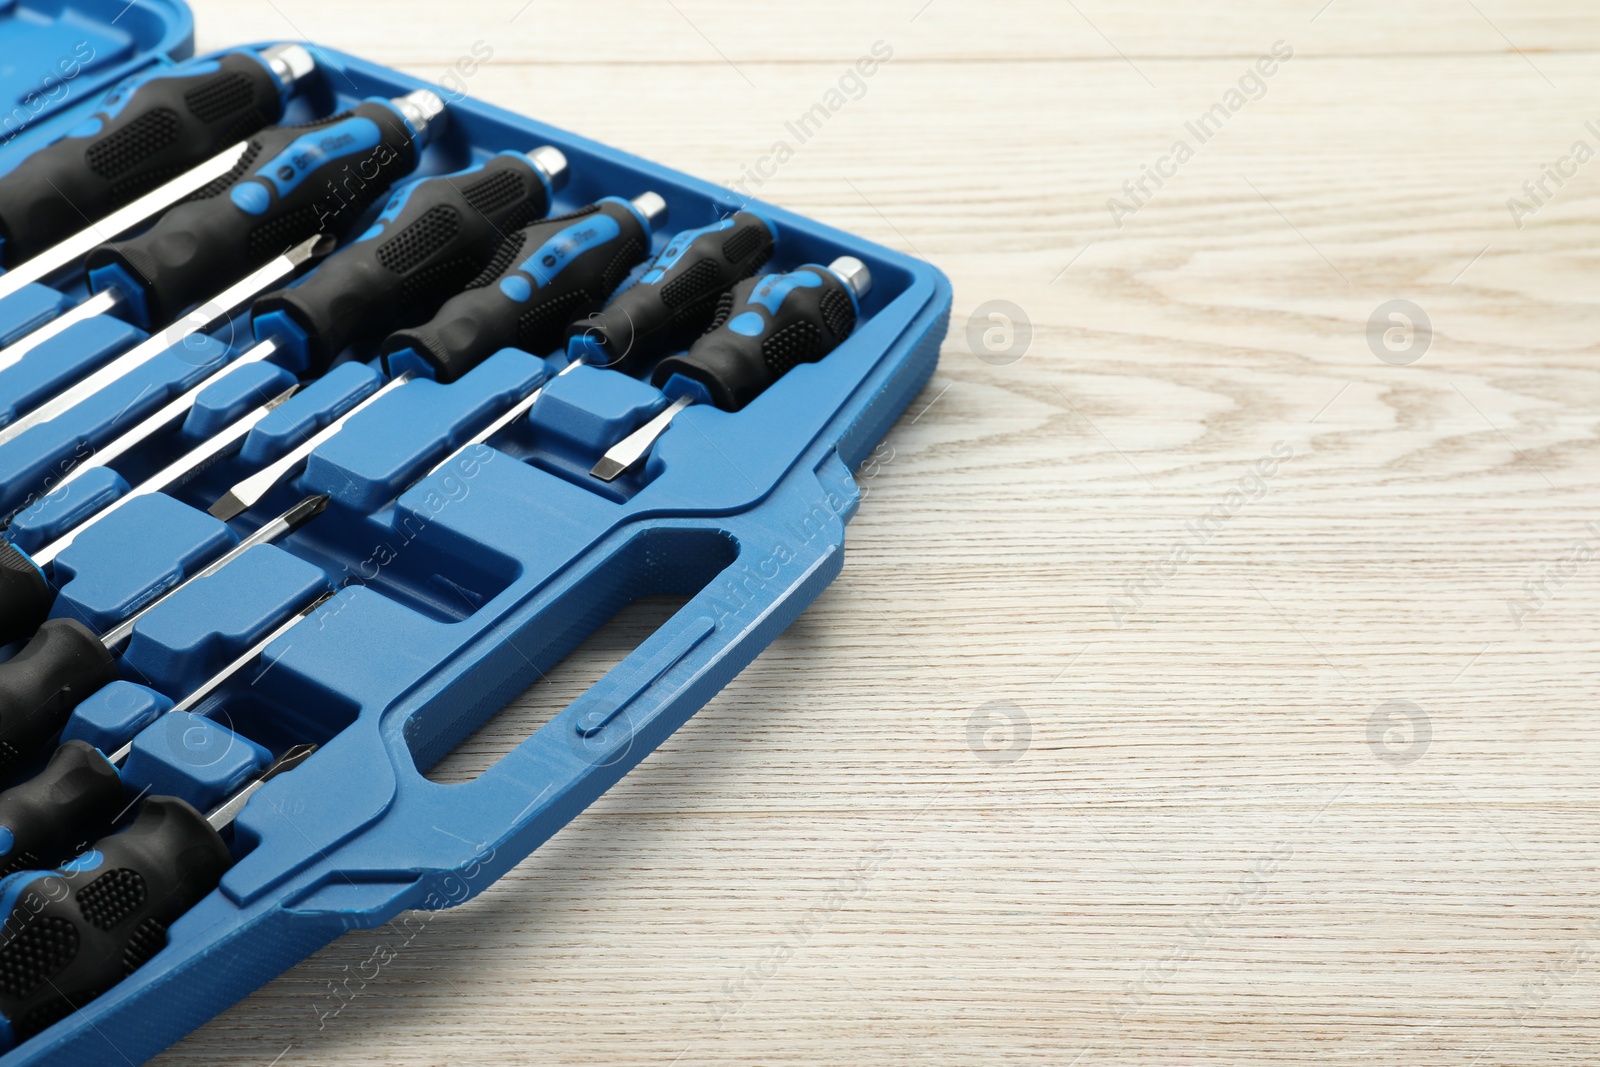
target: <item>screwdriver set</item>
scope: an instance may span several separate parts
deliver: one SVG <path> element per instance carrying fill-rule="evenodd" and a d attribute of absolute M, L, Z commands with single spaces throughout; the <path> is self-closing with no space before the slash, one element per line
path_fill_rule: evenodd
<path fill-rule="evenodd" d="M 193 58 L 192 19 L 180 0 L 0 7 L 0 87 L 29 119 L 0 148 L 0 882 L 0 1065 L 141 1062 L 344 932 L 471 899 L 567 823 L 711 699 L 836 577 L 860 495 L 852 474 L 932 375 L 952 304 L 948 280 L 929 264 L 523 117 L 320 46 L 266 42 Z M 431 782 L 428 770 L 629 603 L 666 594 L 684 606 L 572 704 L 470 783 Z M 36 84 L 60 55 L 75 57 L 66 91 L 39 97 Z"/>

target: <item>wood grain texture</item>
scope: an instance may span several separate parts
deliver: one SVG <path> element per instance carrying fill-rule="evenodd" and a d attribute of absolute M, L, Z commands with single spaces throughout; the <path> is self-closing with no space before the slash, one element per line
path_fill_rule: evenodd
<path fill-rule="evenodd" d="M 940 371 L 869 469 L 844 576 L 726 692 L 585 815 L 480 898 L 452 912 L 415 916 L 416 934 L 351 933 L 164 1054 L 160 1064 L 937 1064 L 1222 1065 L 1366 1062 L 1442 1067 L 1594 1063 L 1600 986 L 1600 744 L 1595 727 L 1600 522 L 1600 161 L 1587 164 L 1518 228 L 1505 202 L 1580 139 L 1600 149 L 1600 17 L 1573 0 L 1323 0 L 813 3 L 802 7 L 671 0 L 323 3 L 197 1 L 201 47 L 302 36 L 436 79 L 479 40 L 495 51 L 466 91 L 701 176 L 733 181 L 876 40 L 896 56 L 759 195 L 935 261 L 954 279 L 957 312 Z M 1295 56 L 1119 228 L 1106 207 L 1280 40 Z M 470 776 L 566 701 L 608 654 L 603 644 L 518 700 L 444 769 Z M 1014 363 L 984 362 L 967 343 L 967 317 L 989 300 L 1011 300 L 1032 320 L 1032 346 Z M 1396 298 L 1422 306 L 1435 332 L 1420 362 L 1396 367 L 1373 354 L 1368 319 Z M 334 1018 L 332 990 L 382 945 L 398 955 Z M 638 639 L 646 610 L 609 640 Z"/>

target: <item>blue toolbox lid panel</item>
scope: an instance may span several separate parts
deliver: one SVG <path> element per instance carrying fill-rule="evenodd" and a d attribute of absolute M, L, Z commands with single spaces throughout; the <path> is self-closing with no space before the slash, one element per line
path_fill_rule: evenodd
<path fill-rule="evenodd" d="M 193 52 L 193 17 L 187 5 L 177 0 L 60 0 L 0 0 L 0 173 L 10 169 L 31 150 L 60 136 L 85 116 L 115 83 L 156 63 L 187 59 Z"/>
<path fill-rule="evenodd" d="M 345 930 L 381 924 L 406 908 L 443 908 L 466 901 L 535 849 L 669 736 L 765 648 L 841 571 L 845 529 L 861 499 L 852 475 L 933 373 L 948 325 L 951 286 L 933 266 L 775 207 L 755 205 L 779 235 L 771 273 L 855 256 L 873 275 L 854 330 L 827 357 L 797 365 L 738 411 L 700 402 L 681 411 L 644 461 L 608 483 L 590 470 L 609 445 L 657 415 L 671 399 L 646 375 L 586 366 L 560 377 L 567 352 L 503 348 L 454 380 L 415 380 L 378 395 L 387 367 L 377 353 L 354 345 L 322 376 L 274 362 L 234 367 L 205 391 L 190 415 L 18 519 L 10 540 L 28 551 L 53 537 L 86 493 L 120 494 L 298 376 L 305 386 L 197 475 L 121 509 L 71 543 L 52 566 L 55 617 L 111 626 L 304 499 L 324 499 L 313 520 L 159 603 L 135 627 L 116 680 L 80 705 L 65 734 L 106 746 L 133 741 L 137 773 L 184 797 L 211 799 L 274 756 L 303 743 L 322 746 L 301 766 L 269 783 L 234 823 L 234 864 L 211 894 L 166 930 L 166 946 L 103 994 L 0 1057 L 0 1066 L 96 1064 L 145 1060 Z M 448 174 L 498 155 L 552 144 L 568 157 L 571 177 L 549 209 L 557 217 L 604 198 L 659 193 L 668 208 L 650 251 L 748 206 L 734 193 L 473 99 L 449 99 L 445 132 L 423 152 L 417 176 Z M 593 687 L 474 782 L 432 783 L 424 772 L 630 601 L 663 593 L 690 598 L 681 610 Z M 248 315 L 238 315 L 45 425 L 0 445 L 0 476 L 37 483 L 192 385 L 221 352 L 238 361 L 256 344 Z M 392 98 L 427 86 L 404 75 L 318 47 L 316 72 L 289 121 L 318 119 L 372 97 Z M 207 514 L 232 487 L 369 394 L 379 398 L 241 515 Z M 0 376 L 0 411 L 65 359 L 99 360 L 86 339 L 63 336 Z M 201 689 L 210 671 L 301 611 L 325 582 L 336 594 L 270 643 L 242 675 L 213 691 Z M 530 406 L 486 444 L 461 446 L 519 400 Z M 174 22 L 116 25 L 136 40 L 140 25 L 182 30 L 169 55 L 187 47 L 187 12 L 173 6 Z M 153 716 L 198 691 L 197 720 Z M 20 483 L 0 493 L 9 511 L 29 501 Z M 99 4 L 39 18 L 60 28 Z M 139 3 L 147 21 L 166 8 Z M 96 317 L 103 332 L 122 320 Z"/>

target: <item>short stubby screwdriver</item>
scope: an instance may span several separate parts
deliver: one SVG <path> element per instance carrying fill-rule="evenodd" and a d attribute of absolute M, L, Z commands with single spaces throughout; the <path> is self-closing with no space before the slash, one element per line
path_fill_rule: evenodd
<path fill-rule="evenodd" d="M 295 286 L 260 297 L 253 306 L 254 331 L 259 343 L 232 361 L 218 360 L 193 387 L 99 448 L 84 440 L 65 463 L 67 472 L 56 482 L 57 491 L 96 467 L 107 465 L 186 417 L 213 380 L 234 368 L 271 359 L 297 373 L 320 374 L 361 334 L 377 336 L 384 326 L 400 325 L 407 316 L 427 316 L 484 268 L 504 234 L 548 212 L 554 192 L 563 187 L 569 174 L 565 155 L 547 145 L 526 154 L 504 153 L 465 171 L 415 181 L 396 191 L 372 231 L 332 256 Z"/>
<path fill-rule="evenodd" d="M 322 513 L 329 501 L 326 495 L 312 495 L 268 523 L 202 569 L 152 597 L 119 624 L 99 637 L 77 620 L 65 618 L 46 620 L 24 648 L 0 668 L 0 779 L 57 736 L 77 704 L 120 677 L 116 658 L 139 621 L 177 592 L 216 573 L 258 545 L 275 543 Z M 0 843 L 9 824 L 0 817 Z"/>
<path fill-rule="evenodd" d="M 230 171 L 244 157 L 246 138 L 279 121 L 296 86 L 316 68 L 309 50 L 291 43 L 261 50 L 239 49 L 211 59 L 192 60 L 155 73 L 135 76 L 114 89 L 90 118 L 59 140 L 35 153 L 0 178 L 0 248 L 13 273 L 0 280 L 0 298 L 71 263 L 106 238 L 132 228 Z M 119 210 L 138 202 L 142 210 L 123 216 Z M 220 171 L 206 166 L 220 155 Z M 15 272 L 26 263 L 26 276 Z"/>
<path fill-rule="evenodd" d="M 570 321 L 595 311 L 649 253 L 653 229 L 666 218 L 666 200 L 651 191 L 629 201 L 609 196 L 573 214 L 536 223 L 511 235 L 497 250 L 493 261 L 466 291 L 450 299 L 426 325 L 394 333 L 380 347 L 391 375 L 409 371 L 451 383 L 502 348 L 513 347 L 542 356 L 561 346 Z"/>
<path fill-rule="evenodd" d="M 422 91 L 394 100 L 371 99 L 346 112 L 305 126 L 273 127 L 252 137 L 245 161 L 232 173 L 166 213 L 144 233 L 98 246 L 87 257 L 91 296 L 76 307 L 0 351 L 0 369 L 12 364 L 44 342 L 87 319 L 113 313 L 146 330 L 174 320 L 183 312 L 206 301 L 220 284 L 232 283 L 294 245 L 318 234 L 341 240 L 351 232 L 367 208 L 416 166 L 423 150 L 442 124 L 443 102 L 435 93 Z"/>
<path fill-rule="evenodd" d="M 56 863 L 70 856 L 95 833 L 112 823 L 127 803 L 120 773 L 134 747 L 131 739 L 109 756 L 81 739 L 61 743 L 39 774 L 0 792 L 0 875 Z M 325 593 L 274 629 L 195 690 L 156 717 L 193 711 L 215 692 L 261 658 L 269 647 L 297 626 L 332 595 Z"/>
<path fill-rule="evenodd" d="M 0 970 L 9 977 L 0 992 L 0 1050 L 9 1049 L 104 994 L 167 945 L 167 928 L 216 889 L 235 859 L 224 833 L 263 784 L 303 764 L 317 749 L 307 744 L 289 750 L 263 774 L 205 816 L 178 797 L 146 797 L 126 828 L 96 841 L 89 849 L 54 872 L 21 871 L 0 882 Z"/>
<path fill-rule="evenodd" d="M 645 362 L 684 349 L 711 326 L 720 297 L 738 282 L 752 276 L 771 259 L 777 247 L 774 226 L 755 212 L 742 211 L 713 225 L 676 234 L 639 280 L 615 295 L 605 308 L 569 326 L 569 357 L 597 366 L 606 366 L 628 373 Z"/>
<path fill-rule="evenodd" d="M 55 600 L 55 590 L 43 571 L 85 531 L 140 497 L 183 486 L 222 459 L 238 451 L 248 434 L 264 417 L 294 394 L 298 385 L 255 407 L 201 444 L 83 520 L 29 557 L 7 540 L 0 538 L 0 646 L 29 637 L 44 623 Z M 4 716 L 0 716 L 0 738 L 6 729 Z"/>
<path fill-rule="evenodd" d="M 656 368 L 652 380 L 675 400 L 664 411 L 609 450 L 591 471 L 592 476 L 611 482 L 641 461 L 679 412 L 694 402 L 708 402 L 726 411 L 739 411 L 797 365 L 822 359 L 850 336 L 860 315 L 860 301 L 871 291 L 871 273 L 862 261 L 847 255 L 826 266 L 808 265 L 794 271 L 745 280 L 723 296 L 711 329 L 684 354 L 666 357 Z"/>

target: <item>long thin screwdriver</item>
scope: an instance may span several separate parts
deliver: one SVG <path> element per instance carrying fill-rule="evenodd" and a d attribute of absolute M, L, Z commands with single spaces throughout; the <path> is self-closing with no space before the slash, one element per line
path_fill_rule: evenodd
<path fill-rule="evenodd" d="M 305 265 L 323 257 L 333 250 L 332 238 L 320 236 L 308 240 L 276 258 L 169 327 L 52 398 L 0 431 L 0 446 L 12 440 L 34 427 L 51 420 L 158 357 L 196 333 L 228 320 L 258 295 L 290 278 Z"/>
<path fill-rule="evenodd" d="M 215 435 L 148 478 L 109 505 L 84 518 L 30 557 L 8 541 L 0 538 L 0 645 L 29 637 L 43 624 L 55 599 L 55 590 L 42 571 L 87 530 L 136 499 L 186 484 L 216 462 L 238 450 L 248 433 L 269 413 L 286 401 L 299 387 L 295 386 L 249 411 Z"/>
<path fill-rule="evenodd" d="M 97 828 L 111 823 L 124 807 L 123 790 L 119 772 L 133 749 L 131 738 L 109 757 L 83 740 L 68 740 L 59 746 L 42 769 L 32 777 L 0 792 L 0 876 L 64 859 Z M 278 626 L 182 700 L 155 718 L 192 710 L 261 657 L 266 649 L 301 623 L 333 594 L 325 592 Z"/>
<path fill-rule="evenodd" d="M 116 656 L 141 619 L 176 593 L 218 572 L 255 547 L 281 539 L 321 514 L 329 500 L 324 494 L 306 498 L 199 571 L 161 593 L 103 635 L 97 635 L 76 619 L 60 618 L 45 621 L 20 653 L 0 666 L 0 700 L 6 715 L 0 719 L 0 777 L 60 732 L 74 708 L 86 698 L 120 677 Z"/>
<path fill-rule="evenodd" d="M 96 245 L 134 227 L 231 172 L 243 158 L 251 135 L 281 119 L 291 95 L 317 67 L 309 51 L 300 44 L 283 44 L 261 50 L 239 49 L 211 59 L 196 59 L 128 79 L 111 92 L 92 116 L 63 138 L 35 152 L 0 179 L 0 245 L 10 272 L 0 279 L 0 299 L 77 261 Z"/>
<path fill-rule="evenodd" d="M 279 249 L 322 233 L 342 240 L 357 224 L 366 207 L 417 166 L 425 147 L 443 125 L 443 99 L 426 89 L 394 100 L 368 100 L 346 113 L 306 126 L 273 127 L 252 138 L 249 168 L 198 198 L 176 206 L 142 234 L 97 246 L 87 256 L 91 299 L 0 352 L 0 366 L 86 318 L 115 310 L 135 325 L 149 330 L 204 300 L 216 284 L 237 279 L 267 260 Z M 328 188 L 347 190 L 330 202 Z M 357 172 L 364 176 L 354 187 L 349 180 Z"/>

